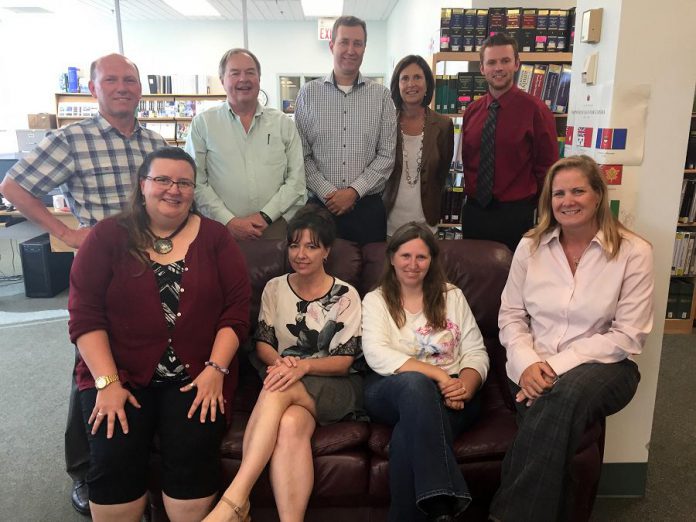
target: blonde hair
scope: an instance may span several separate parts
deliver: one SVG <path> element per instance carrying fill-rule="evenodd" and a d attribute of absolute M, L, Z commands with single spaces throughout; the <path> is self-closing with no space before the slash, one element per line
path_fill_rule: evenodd
<path fill-rule="evenodd" d="M 546 176 L 538 204 L 538 224 L 524 235 L 533 241 L 532 249 L 538 248 L 543 235 L 559 226 L 552 210 L 552 184 L 555 177 L 561 171 L 572 169 L 577 169 L 582 172 L 591 188 L 599 197 L 595 218 L 596 223 L 603 236 L 603 247 L 609 260 L 617 257 L 622 241 L 622 232 L 627 230 L 612 213 L 609 204 L 607 184 L 596 162 L 587 155 L 578 155 L 560 159 L 551 166 Z"/>

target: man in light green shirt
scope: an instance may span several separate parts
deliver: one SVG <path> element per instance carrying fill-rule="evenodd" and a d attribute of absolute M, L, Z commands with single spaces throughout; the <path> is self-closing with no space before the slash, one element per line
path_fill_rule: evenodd
<path fill-rule="evenodd" d="M 258 101 L 260 85 L 260 63 L 250 51 L 243 49 L 231 49 L 224 54 L 220 62 L 219 75 L 227 95 L 227 101 L 194 117 L 185 149 L 195 160 L 197 167 L 195 201 L 200 211 L 205 215 L 226 225 L 235 239 L 285 238 L 287 220 L 306 202 L 306 187 L 302 144 L 293 121 L 278 110 L 261 106 Z"/>

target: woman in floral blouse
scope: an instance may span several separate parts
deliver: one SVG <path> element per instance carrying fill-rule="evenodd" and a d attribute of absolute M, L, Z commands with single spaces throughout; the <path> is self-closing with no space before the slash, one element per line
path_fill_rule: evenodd
<path fill-rule="evenodd" d="M 326 273 L 324 267 L 336 234 L 332 218 L 325 210 L 310 206 L 298 212 L 288 224 L 288 258 L 294 272 L 270 280 L 264 289 L 258 325 L 255 335 L 257 357 L 265 364 L 262 373 L 263 387 L 244 434 L 242 462 L 238 473 L 207 521 L 248 520 L 250 491 L 266 465 L 270 460 L 270 475 L 280 521 L 302 521 L 313 485 L 313 463 L 310 440 L 317 423 L 327 424 L 361 416 L 362 384 L 360 376 L 351 371 L 354 359 L 361 353 L 360 323 L 361 307 L 359 295 L 352 286 Z"/>

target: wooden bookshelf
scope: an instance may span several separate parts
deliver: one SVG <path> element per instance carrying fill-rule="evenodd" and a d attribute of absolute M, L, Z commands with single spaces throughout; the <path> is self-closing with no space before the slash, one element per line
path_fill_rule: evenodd
<path fill-rule="evenodd" d="M 568 52 L 519 52 L 520 63 L 551 63 L 568 64 L 572 63 L 572 53 Z M 445 62 L 468 62 L 473 64 L 474 70 L 478 70 L 480 62 L 480 57 L 478 52 L 439 52 L 433 54 L 431 64 L 433 75 L 436 75 L 437 67 L 438 63 Z M 557 132 L 559 137 L 565 135 L 565 119 L 567 119 L 567 113 L 554 113 L 557 125 Z M 459 118 L 463 116 L 463 113 L 439 113 L 450 118 Z M 431 110 L 435 110 L 437 94 L 437 89 L 436 87 L 430 106 Z"/>
<path fill-rule="evenodd" d="M 664 334 L 693 334 L 693 316 L 696 311 L 692 302 L 692 307 L 691 311 L 692 317 L 688 319 L 666 319 L 665 321 Z"/>
<path fill-rule="evenodd" d="M 687 319 L 665 319 L 665 325 L 664 332 L 668 334 L 690 334 L 694 333 L 694 321 L 696 318 L 696 275 L 690 275 L 672 275 L 671 279 L 678 279 L 687 280 L 694 284 L 694 290 L 691 301 L 690 317 Z M 693 230 L 696 230 L 696 222 L 677 222 L 676 227 L 677 231 L 685 229 L 684 231 L 689 231 L 694 234 Z M 684 169 L 684 179 L 692 179 L 696 174 L 696 169 Z M 691 112 L 691 119 L 696 118 L 696 113 Z M 692 126 L 695 124 L 692 120 Z M 692 255 L 696 255 L 695 251 Z"/>
<path fill-rule="evenodd" d="M 56 116 L 58 128 L 91 116 L 90 110 L 96 113 L 97 109 L 97 100 L 89 94 L 77 93 L 55 93 Z M 223 94 L 142 94 L 141 101 L 156 101 L 175 102 L 224 101 L 227 97 Z M 138 121 L 145 123 L 167 123 L 174 123 L 174 138 L 165 138 L 169 144 L 177 146 L 184 144 L 185 140 L 177 138 L 179 123 L 188 125 L 192 120 L 191 116 L 176 115 L 172 116 L 144 117 L 138 115 Z M 61 103 L 64 108 L 66 104 L 74 104 L 71 112 L 85 110 L 87 114 L 65 114 L 65 111 L 61 111 Z"/>

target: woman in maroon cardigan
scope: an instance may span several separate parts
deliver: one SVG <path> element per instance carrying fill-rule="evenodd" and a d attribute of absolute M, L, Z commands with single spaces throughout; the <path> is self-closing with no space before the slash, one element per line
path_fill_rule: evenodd
<path fill-rule="evenodd" d="M 146 504 L 146 485 L 149 451 L 153 436 L 157 433 L 163 465 L 163 501 L 170 519 L 202 519 L 209 510 L 216 495 L 220 477 L 219 448 L 237 379 L 236 351 L 248 332 L 250 285 L 243 257 L 224 226 L 194 213 L 195 162 L 179 148 L 163 148 L 148 155 L 138 171 L 138 182 L 129 209 L 119 216 L 106 219 L 96 225 L 77 254 L 71 274 L 69 331 L 81 354 L 76 369 L 84 420 L 90 433 L 90 469 L 87 476 L 93 520 L 140 520 Z"/>

